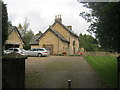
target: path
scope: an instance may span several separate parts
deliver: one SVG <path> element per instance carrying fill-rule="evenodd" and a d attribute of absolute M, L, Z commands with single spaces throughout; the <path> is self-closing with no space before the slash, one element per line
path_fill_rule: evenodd
<path fill-rule="evenodd" d="M 106 86 L 103 80 L 98 75 L 94 70 L 87 62 L 83 57 L 63 56 L 52 56 L 48 57 L 31 57 L 26 60 L 26 87 L 29 88 L 68 88 L 68 85 L 67 80 L 69 80 L 69 78 L 72 82 L 72 88 L 105 88 Z"/>

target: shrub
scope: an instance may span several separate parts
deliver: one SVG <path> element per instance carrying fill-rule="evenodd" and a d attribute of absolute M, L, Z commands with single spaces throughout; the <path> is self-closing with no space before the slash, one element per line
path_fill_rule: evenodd
<path fill-rule="evenodd" d="M 61 55 L 66 55 L 66 51 L 65 51 L 61 53 L 63 54 Z"/>
<path fill-rule="evenodd" d="M 71 56 L 82 56 L 79 54 L 70 54 L 72 55 L 68 55 Z"/>
<path fill-rule="evenodd" d="M 62 54 L 58 54 L 55 56 L 64 56 Z"/>

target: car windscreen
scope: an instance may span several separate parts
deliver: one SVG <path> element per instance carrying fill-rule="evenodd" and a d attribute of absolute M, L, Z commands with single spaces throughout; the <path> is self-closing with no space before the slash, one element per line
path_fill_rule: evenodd
<path fill-rule="evenodd" d="M 24 49 L 20 49 L 22 51 L 26 51 Z"/>
<path fill-rule="evenodd" d="M 15 53 L 16 52 L 20 51 L 18 49 L 14 49 Z"/>

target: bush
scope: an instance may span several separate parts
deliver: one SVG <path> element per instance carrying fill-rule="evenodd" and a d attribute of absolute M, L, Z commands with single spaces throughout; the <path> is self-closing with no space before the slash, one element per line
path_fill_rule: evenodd
<path fill-rule="evenodd" d="M 66 55 L 66 51 L 65 51 L 61 53 L 63 54 L 61 55 Z"/>
<path fill-rule="evenodd" d="M 26 50 L 28 50 L 32 47 L 28 44 L 25 44 L 24 49 Z"/>
<path fill-rule="evenodd" d="M 58 54 L 55 56 L 64 56 L 62 54 Z"/>
<path fill-rule="evenodd" d="M 82 56 L 79 54 L 70 54 L 72 55 L 68 55 L 71 56 Z"/>

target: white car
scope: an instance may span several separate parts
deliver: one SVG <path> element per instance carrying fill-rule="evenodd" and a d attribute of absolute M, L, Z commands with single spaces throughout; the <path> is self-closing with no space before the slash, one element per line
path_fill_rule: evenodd
<path fill-rule="evenodd" d="M 6 50 L 4 50 L 4 54 L 8 54 L 14 52 L 18 53 L 22 55 L 26 55 L 25 52 L 25 50 L 24 49 L 16 48 L 10 48 Z"/>
<path fill-rule="evenodd" d="M 42 48 L 33 48 L 31 49 L 27 51 L 26 50 L 26 55 L 29 56 L 36 56 L 40 57 L 45 56 L 49 56 L 50 55 L 50 51 L 48 49 Z"/>

